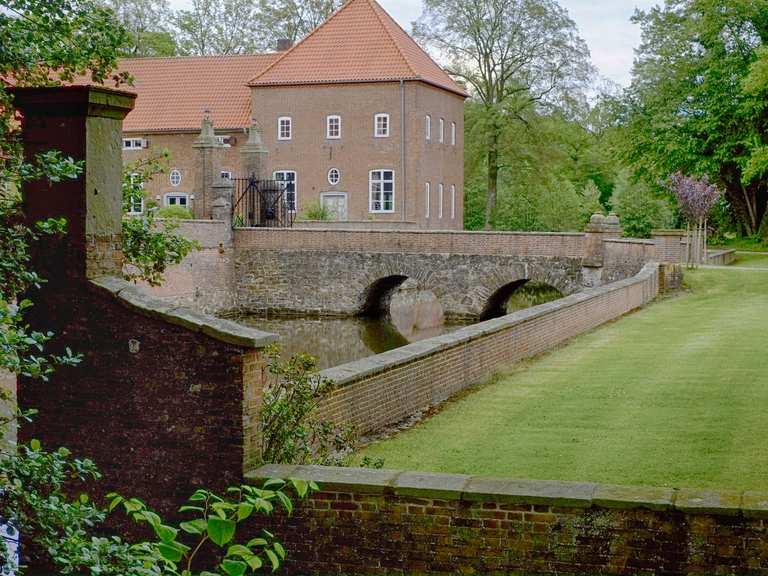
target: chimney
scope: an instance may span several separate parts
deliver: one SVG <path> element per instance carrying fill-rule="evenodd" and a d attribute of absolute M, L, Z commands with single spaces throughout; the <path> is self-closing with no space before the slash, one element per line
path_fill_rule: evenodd
<path fill-rule="evenodd" d="M 277 42 L 276 50 L 279 52 L 288 51 L 292 46 L 292 40 L 285 38 L 280 38 Z"/>

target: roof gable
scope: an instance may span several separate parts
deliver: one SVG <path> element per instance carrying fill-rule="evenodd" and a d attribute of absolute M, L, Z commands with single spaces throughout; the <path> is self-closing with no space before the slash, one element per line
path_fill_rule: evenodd
<path fill-rule="evenodd" d="M 292 85 L 330 83 L 420 80 L 464 96 L 466 92 L 442 70 L 429 56 L 387 13 L 375 0 L 349 0 L 326 21 L 250 81 L 249 86 Z"/>

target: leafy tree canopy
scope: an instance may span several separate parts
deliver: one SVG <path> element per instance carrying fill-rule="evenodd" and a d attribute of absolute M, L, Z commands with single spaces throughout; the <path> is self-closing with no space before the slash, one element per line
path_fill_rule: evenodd
<path fill-rule="evenodd" d="M 642 41 L 633 71 L 633 81 L 623 98 L 620 120 L 624 130 L 620 143 L 623 156 L 650 182 L 658 183 L 674 172 L 705 176 L 725 189 L 727 198 L 744 232 L 751 234 L 758 232 L 764 219 L 768 197 L 768 99 L 768 63 L 765 44 L 768 39 L 768 0 L 667 0 L 666 4 L 637 14 L 634 19 L 642 28 Z"/>

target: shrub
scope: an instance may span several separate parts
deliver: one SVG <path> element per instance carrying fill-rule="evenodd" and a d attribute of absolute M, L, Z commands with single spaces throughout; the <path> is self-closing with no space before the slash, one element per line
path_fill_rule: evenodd
<path fill-rule="evenodd" d="M 262 457 L 264 461 L 274 463 L 342 465 L 353 447 L 353 436 L 351 428 L 337 426 L 333 422 L 317 419 L 315 411 L 319 402 L 336 387 L 332 380 L 322 377 L 316 367 L 316 358 L 306 354 L 296 354 L 284 361 L 280 357 L 279 347 L 273 344 L 267 350 L 270 377 L 264 389 L 264 400 L 262 410 Z"/>
<path fill-rule="evenodd" d="M 156 216 L 159 218 L 173 219 L 188 220 L 194 219 L 189 209 L 176 205 L 174 206 L 168 206 L 162 207 L 156 210 Z"/>
<path fill-rule="evenodd" d="M 302 215 L 301 219 L 306 220 L 328 221 L 332 219 L 332 216 L 329 210 L 318 201 L 315 201 L 308 203 Z"/>

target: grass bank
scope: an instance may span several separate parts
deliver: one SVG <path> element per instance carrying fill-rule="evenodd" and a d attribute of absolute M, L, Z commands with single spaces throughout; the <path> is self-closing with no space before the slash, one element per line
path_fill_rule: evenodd
<path fill-rule="evenodd" d="M 385 458 L 385 467 L 541 479 L 575 480 L 627 484 L 768 490 L 768 337 L 768 275 L 764 272 L 706 269 L 687 274 L 690 293 L 664 300 L 584 336 L 551 353 L 512 368 L 490 384 L 454 402 L 426 422 L 391 439 L 370 445 L 361 455 Z"/>

